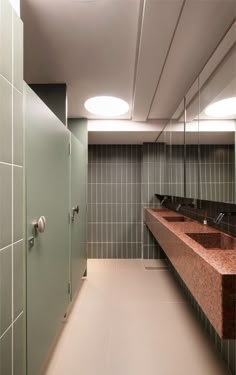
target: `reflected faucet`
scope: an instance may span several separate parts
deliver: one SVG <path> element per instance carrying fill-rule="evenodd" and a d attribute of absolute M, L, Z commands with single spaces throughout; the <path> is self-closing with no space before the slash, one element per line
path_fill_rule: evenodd
<path fill-rule="evenodd" d="M 160 203 L 161 207 L 162 206 L 164 202 L 168 199 L 168 196 L 164 196 Z"/>
<path fill-rule="evenodd" d="M 176 208 L 177 213 L 180 209 L 182 205 L 180 204 L 178 204 Z"/>
<path fill-rule="evenodd" d="M 222 220 L 224 216 L 236 216 L 236 212 L 220 212 L 214 222 L 216 224 L 220 224 L 220 223 Z"/>

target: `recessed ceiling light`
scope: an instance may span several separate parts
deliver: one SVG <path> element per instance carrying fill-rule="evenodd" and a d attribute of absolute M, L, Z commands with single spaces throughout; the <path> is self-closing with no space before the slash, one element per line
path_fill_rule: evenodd
<path fill-rule="evenodd" d="M 123 115 L 129 111 L 129 107 L 128 103 L 121 99 L 116 97 L 108 96 L 96 96 L 98 97 L 93 97 L 88 99 L 84 104 L 85 107 L 87 111 L 93 114 L 100 116 L 107 117 L 111 117 Z"/>
<path fill-rule="evenodd" d="M 213 117 L 225 117 L 229 116 L 236 115 L 236 97 L 233 97 L 229 98 L 221 100 L 209 105 L 206 109 L 205 111 L 206 115 Z"/>

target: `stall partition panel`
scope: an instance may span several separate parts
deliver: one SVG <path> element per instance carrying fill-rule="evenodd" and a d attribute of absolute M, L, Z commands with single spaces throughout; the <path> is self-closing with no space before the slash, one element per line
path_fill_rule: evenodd
<path fill-rule="evenodd" d="M 70 178 L 70 190 L 71 212 L 71 279 L 71 296 L 72 300 L 78 290 L 83 276 L 85 274 L 87 266 L 87 188 L 87 148 L 72 134 L 70 134 L 71 142 L 70 141 L 71 149 Z"/>

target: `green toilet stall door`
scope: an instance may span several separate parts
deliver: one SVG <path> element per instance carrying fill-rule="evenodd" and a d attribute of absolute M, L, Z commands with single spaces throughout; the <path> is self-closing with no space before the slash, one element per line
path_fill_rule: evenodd
<path fill-rule="evenodd" d="M 25 83 L 24 90 L 24 116 L 26 132 L 25 138 L 26 152 L 26 214 L 27 226 L 26 230 L 27 242 L 27 290 L 26 294 L 27 312 L 27 375 L 36 375 L 43 369 L 48 357 L 49 351 L 61 326 L 62 321 L 66 313 L 70 302 L 78 290 L 87 267 L 87 255 L 86 251 L 87 241 L 87 125 L 79 120 L 71 122 L 77 131 L 77 137 L 70 132 L 29 87 Z"/>
<path fill-rule="evenodd" d="M 27 365 L 28 375 L 34 375 L 38 374 L 58 330 L 69 303 L 68 283 L 70 279 L 69 270 L 69 222 L 68 218 L 69 206 L 69 168 L 70 164 L 68 148 L 70 133 L 29 87 L 25 84 L 24 91 L 24 105 L 26 136 L 26 198 L 27 212 L 26 216 L 27 222 L 26 236 L 27 240 L 27 340 Z"/>

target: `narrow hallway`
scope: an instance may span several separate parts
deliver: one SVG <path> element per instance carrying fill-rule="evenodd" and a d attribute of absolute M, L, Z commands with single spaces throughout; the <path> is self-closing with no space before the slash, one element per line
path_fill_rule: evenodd
<path fill-rule="evenodd" d="M 228 370 L 221 361 L 207 335 L 200 326 L 195 314 L 169 270 L 164 268 L 161 260 L 154 261 L 110 259 L 94 260 L 89 259 L 88 264 L 88 277 L 83 282 L 78 296 L 58 343 L 46 373 L 46 375 L 166 375 L 219 375 L 228 374 Z"/>

